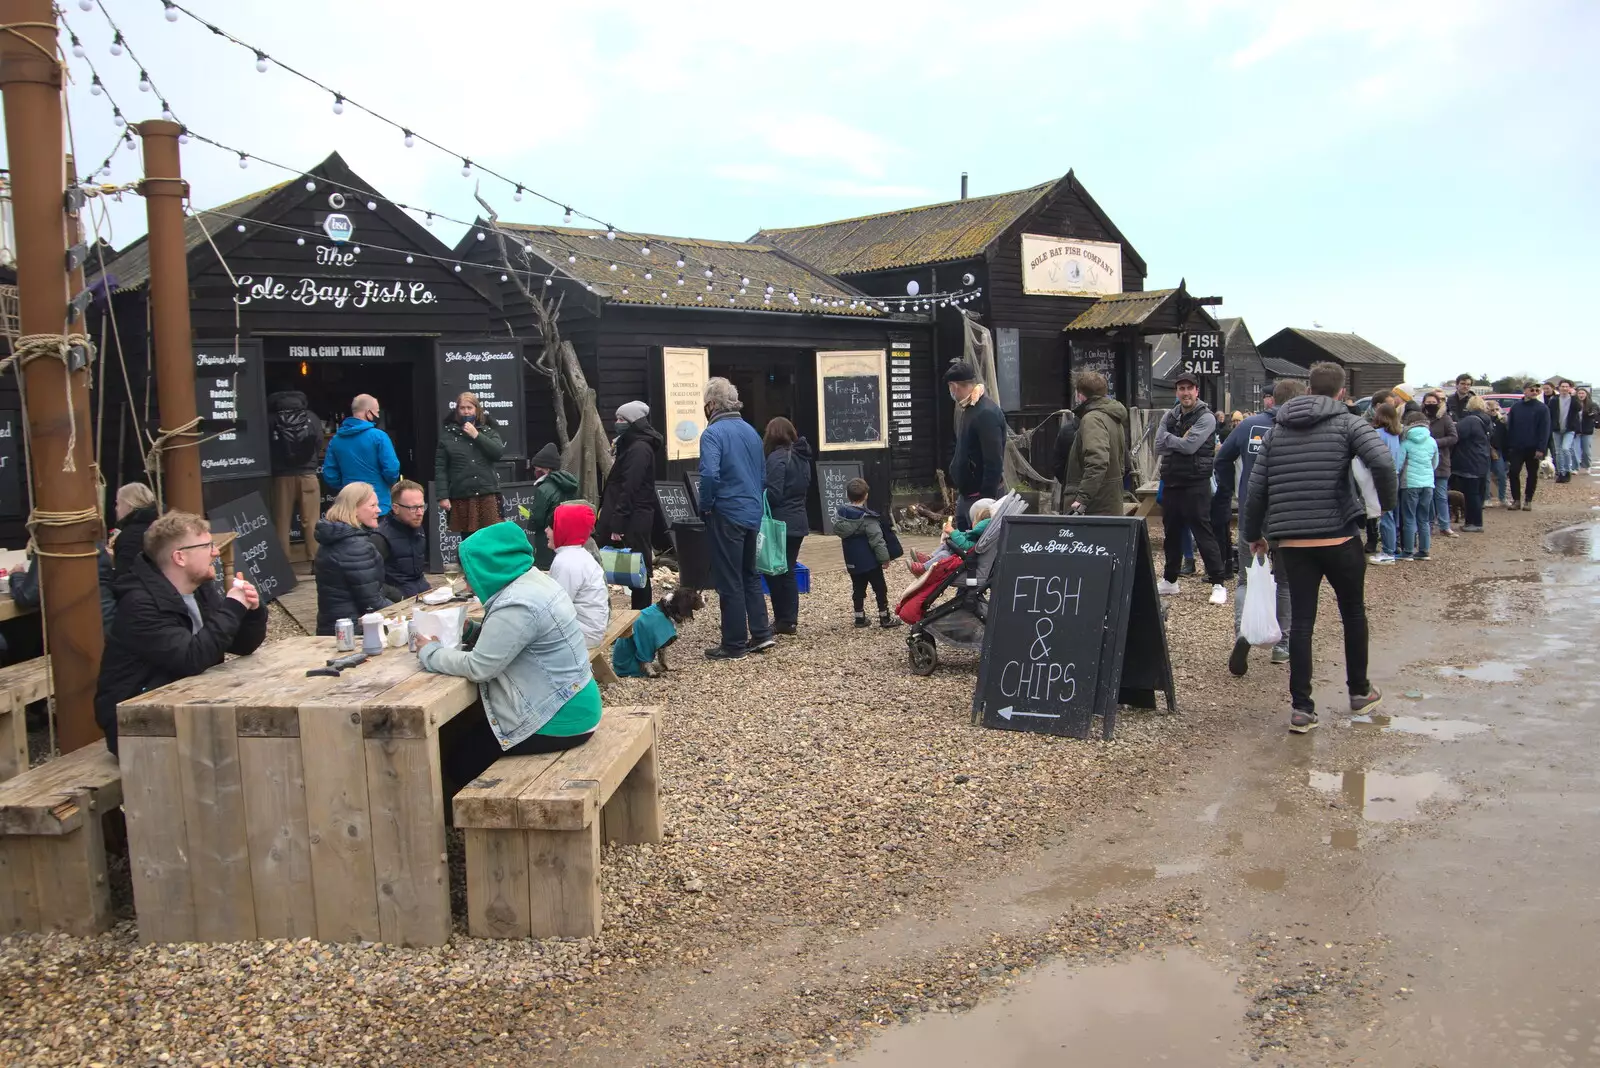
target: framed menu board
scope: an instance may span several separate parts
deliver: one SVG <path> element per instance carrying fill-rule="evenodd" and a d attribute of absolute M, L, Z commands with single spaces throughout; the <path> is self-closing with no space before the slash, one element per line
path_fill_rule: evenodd
<path fill-rule="evenodd" d="M 883 350 L 869 351 L 817 352 L 818 403 L 821 451 L 888 447 L 888 413 L 886 355 Z"/>

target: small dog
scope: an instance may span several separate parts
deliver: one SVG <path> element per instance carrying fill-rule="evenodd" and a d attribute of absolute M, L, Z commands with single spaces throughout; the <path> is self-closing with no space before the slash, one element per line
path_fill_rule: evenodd
<path fill-rule="evenodd" d="M 1465 523 L 1465 497 L 1463 491 L 1453 490 L 1448 490 L 1448 506 L 1452 524 Z"/>
<path fill-rule="evenodd" d="M 691 621 L 695 611 L 705 608 L 705 599 L 700 591 L 684 587 L 679 587 L 657 601 L 655 607 L 677 628 Z M 676 633 L 669 639 L 658 648 L 654 660 L 641 666 L 646 677 L 654 678 L 667 672 L 668 668 L 664 655 L 666 647 L 676 641 Z"/>

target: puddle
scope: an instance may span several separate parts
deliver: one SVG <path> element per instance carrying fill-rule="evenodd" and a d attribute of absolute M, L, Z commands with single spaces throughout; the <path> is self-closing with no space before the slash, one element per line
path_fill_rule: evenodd
<path fill-rule="evenodd" d="M 1106 865 L 1088 870 L 1070 878 L 1056 881 L 1042 888 L 1025 893 L 1020 897 L 1025 901 L 1052 903 L 1087 900 L 1109 890 L 1132 887 L 1155 880 L 1193 875 L 1204 869 L 1204 859 L 1191 858 L 1175 862 L 1161 864 L 1151 867 L 1135 867 L 1117 864 Z"/>
<path fill-rule="evenodd" d="M 1581 557 L 1600 562 L 1600 524 L 1583 524 L 1554 531 L 1544 538 L 1544 545 L 1546 550 L 1557 555 Z"/>
<path fill-rule="evenodd" d="M 1441 676 L 1493 683 L 1517 682 L 1525 665 L 1504 661 L 1486 661 L 1480 664 L 1468 667 L 1454 666 L 1443 666 L 1436 669 Z"/>
<path fill-rule="evenodd" d="M 1121 964 L 1079 969 L 1058 963 L 1036 971 L 1005 997 L 984 1003 L 964 1015 L 932 1015 L 880 1035 L 868 1049 L 843 1063 L 881 1068 L 955 1068 L 959 1066 L 1124 1065 L 1180 1064 L 1194 1068 L 1220 1068 L 1237 1063 L 1234 1039 L 1249 1003 L 1233 980 L 1189 950 L 1176 950 L 1161 958 L 1146 954 Z"/>
<path fill-rule="evenodd" d="M 1173 878 L 1197 874 L 1204 869 L 1204 860 L 1200 858 L 1192 858 L 1172 863 L 1156 865 L 1156 877 L 1160 879 Z"/>
<path fill-rule="evenodd" d="M 1359 848 L 1359 835 L 1357 830 L 1352 828 L 1335 830 L 1324 841 L 1334 849 L 1345 850 L 1354 850 Z"/>
<path fill-rule="evenodd" d="M 1323 793 L 1339 793 L 1370 822 L 1394 822 L 1418 818 L 1420 805 L 1431 799 L 1452 800 L 1459 798 L 1460 793 L 1445 777 L 1436 772 L 1426 772 L 1404 775 L 1375 772 L 1349 771 L 1338 773 L 1311 771 L 1308 775 L 1308 785 Z"/>
<path fill-rule="evenodd" d="M 1255 889 L 1270 892 L 1276 892 L 1283 889 L 1287 881 L 1286 871 L 1282 869 L 1262 868 L 1245 872 L 1242 877 L 1245 884 Z"/>
<path fill-rule="evenodd" d="M 1488 725 L 1462 720 L 1453 720 L 1438 718 L 1374 714 L 1370 716 L 1354 717 L 1350 720 L 1351 727 L 1359 731 L 1383 733 L 1398 733 L 1427 737 L 1449 741 L 1486 731 Z"/>

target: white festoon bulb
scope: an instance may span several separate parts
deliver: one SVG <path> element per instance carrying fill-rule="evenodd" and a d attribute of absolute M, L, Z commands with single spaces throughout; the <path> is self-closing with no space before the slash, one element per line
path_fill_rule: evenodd
<path fill-rule="evenodd" d="M 178 136 L 177 140 L 180 145 L 187 145 L 190 140 L 189 134 L 185 128 Z"/>
<path fill-rule="evenodd" d="M 408 254 L 406 257 L 406 263 L 409 265 L 414 263 L 414 256 Z"/>
<path fill-rule="evenodd" d="M 306 242 L 304 237 L 297 237 L 296 242 L 297 246 L 304 246 Z"/>
<path fill-rule="evenodd" d="M 100 96 L 104 91 L 103 84 L 97 75 L 92 77 L 90 88 L 91 95 Z"/>
<path fill-rule="evenodd" d="M 73 55 L 77 58 L 82 58 L 86 55 L 84 47 L 79 39 L 75 35 L 72 38 L 72 49 Z"/>
<path fill-rule="evenodd" d="M 116 34 L 109 48 L 110 54 L 114 57 L 120 57 L 123 53 L 124 49 L 121 34 Z"/>
<path fill-rule="evenodd" d="M 305 184 L 305 188 L 307 192 L 314 192 L 316 188 L 316 183 L 312 180 L 307 180 Z"/>
<path fill-rule="evenodd" d="M 114 108 L 113 115 L 113 124 L 119 128 L 126 126 L 126 121 L 119 108 Z"/>
<path fill-rule="evenodd" d="M 257 51 L 256 55 L 255 68 L 258 72 L 263 73 L 267 72 L 269 65 L 268 59 L 265 53 Z"/>
<path fill-rule="evenodd" d="M 79 6 L 81 11 L 88 12 L 93 10 L 93 0 L 79 0 Z"/>
<path fill-rule="evenodd" d="M 415 136 L 410 130 L 404 130 L 404 146 L 408 148 L 414 147 L 415 141 Z"/>
<path fill-rule="evenodd" d="M 176 22 L 179 16 L 179 12 L 175 5 L 169 2 L 165 4 L 165 9 L 164 13 L 165 17 L 168 22 Z"/>
<path fill-rule="evenodd" d="M 335 94 L 335 98 L 332 106 L 332 110 L 335 115 L 342 115 L 344 111 L 344 99 L 341 95 Z"/>
<path fill-rule="evenodd" d="M 152 87 L 151 83 L 146 72 L 141 70 L 138 85 L 139 92 L 150 92 Z"/>
<path fill-rule="evenodd" d="M 518 185 L 515 190 L 513 197 L 515 201 L 519 202 L 523 200 L 524 191 L 522 186 Z"/>
<path fill-rule="evenodd" d="M 470 159 L 463 159 L 461 170 L 462 177 L 468 177 L 471 175 L 472 165 Z"/>

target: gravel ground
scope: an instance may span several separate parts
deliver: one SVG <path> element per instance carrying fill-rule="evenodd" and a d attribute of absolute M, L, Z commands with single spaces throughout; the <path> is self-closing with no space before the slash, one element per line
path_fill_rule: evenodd
<path fill-rule="evenodd" d="M 606 693 L 608 704 L 658 704 L 664 711 L 661 753 L 667 838 L 659 847 L 608 848 L 602 876 L 606 929 L 596 940 L 496 942 L 465 937 L 457 891 L 457 934 L 437 949 L 271 942 L 216 946 L 139 946 L 130 921 L 99 938 L 16 936 L 0 941 L 0 1062 L 11 1064 L 311 1064 L 543 1063 L 610 1043 L 629 1048 L 615 1021 L 650 1016 L 650 1002 L 629 999 L 655 982 L 695 982 L 723 952 L 798 931 L 814 938 L 874 926 L 903 911 L 935 914 L 948 887 L 1021 861 L 1109 806 L 1136 806 L 1227 739 L 1230 719 L 1244 710 L 1280 715 L 1286 702 L 1278 674 L 1235 681 L 1224 668 L 1233 608 L 1206 605 L 1197 581 L 1174 603 L 1168 625 L 1182 716 L 1124 712 L 1113 743 L 976 729 L 968 721 L 977 657 L 955 655 L 928 679 L 909 673 L 903 630 L 853 629 L 844 574 L 815 569 L 798 636 L 743 662 L 706 665 L 699 651 L 716 640 L 715 598 L 668 652 L 669 674 L 658 680 L 626 680 Z M 838 1054 L 883 1024 L 929 1008 L 960 1009 L 1038 960 L 1054 956 L 1086 959 L 1182 941 L 1206 905 L 1184 899 L 1133 909 L 1074 910 L 1028 939 L 974 938 L 970 947 L 882 968 L 769 1009 L 749 1042 L 708 1035 L 679 1035 L 678 1053 L 651 1062 L 793 1064 Z M 1252 975 L 1263 1043 L 1283 1042 L 1284 1019 L 1305 1020 L 1299 1004 L 1336 988 L 1360 991 L 1364 947 L 1340 947 Z M 1582 481 L 1541 491 L 1542 515 L 1489 515 L 1490 538 L 1522 538 L 1536 560 L 1542 531 L 1583 518 L 1592 490 Z M 1471 535 L 1436 546 L 1437 561 L 1370 571 L 1384 584 L 1453 581 L 1451 556 L 1470 551 Z M 1336 656 L 1337 627 L 1324 627 L 1318 646 Z M 272 638 L 300 631 L 275 613 Z M 1375 612 L 1375 641 L 1395 622 Z M 640 1063 L 619 1052 L 610 1063 Z"/>

